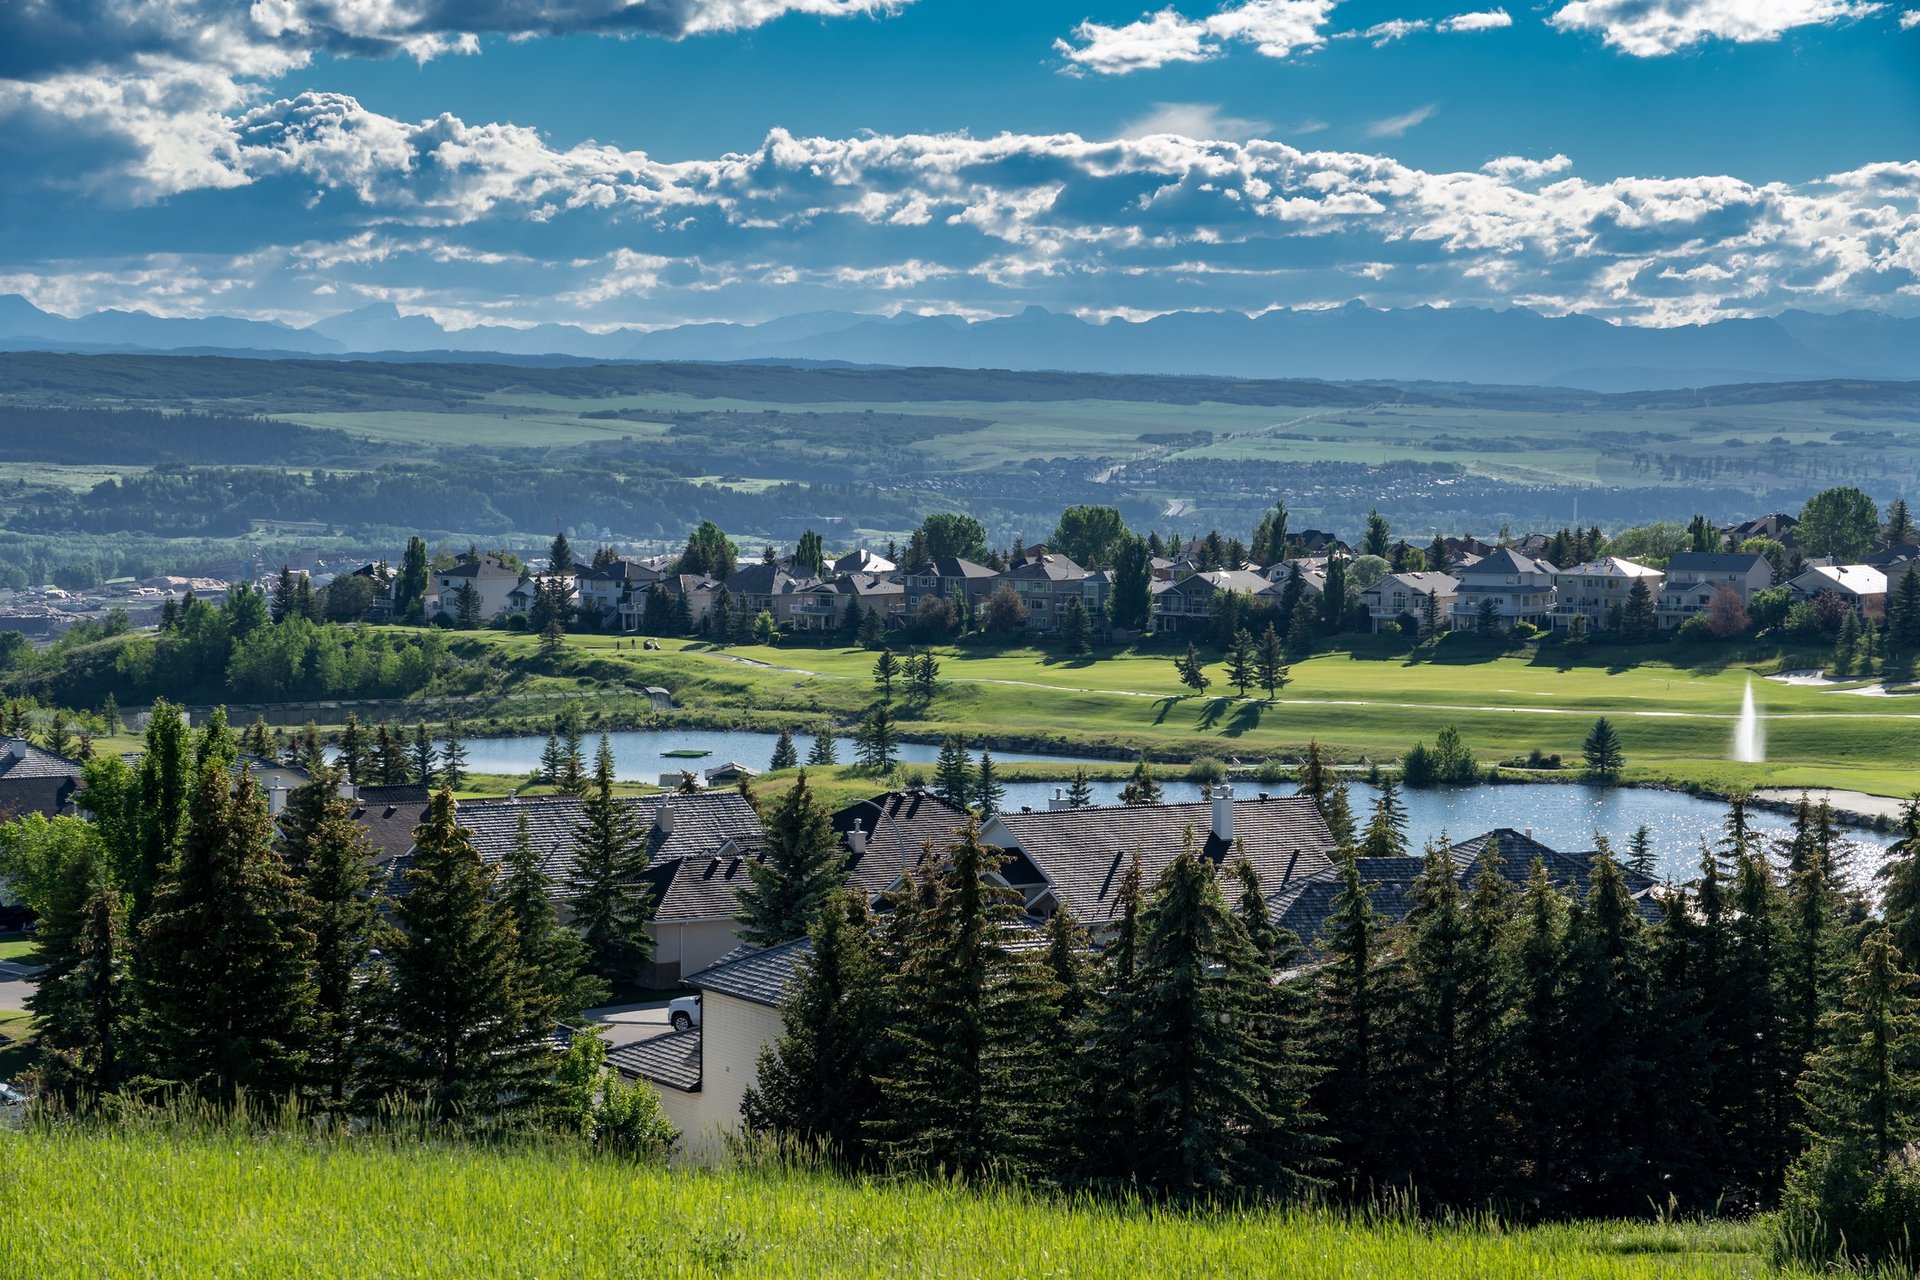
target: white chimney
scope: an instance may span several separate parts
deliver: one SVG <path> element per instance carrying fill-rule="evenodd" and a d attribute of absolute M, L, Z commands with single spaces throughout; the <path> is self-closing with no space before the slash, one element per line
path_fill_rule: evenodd
<path fill-rule="evenodd" d="M 863 824 L 856 820 L 853 827 L 847 834 L 847 840 L 850 851 L 857 856 L 863 856 L 867 850 L 868 834 Z"/>
<path fill-rule="evenodd" d="M 30 745 L 26 738 L 18 738 L 11 745 L 11 755 L 17 759 L 25 759 Z"/>
<path fill-rule="evenodd" d="M 1071 803 L 1065 796 L 1062 788 L 1055 786 L 1053 794 L 1049 801 L 1048 807 L 1050 811 L 1059 811 L 1071 809 Z"/>
<path fill-rule="evenodd" d="M 269 812 L 271 816 L 277 816 L 285 811 L 289 789 L 283 781 L 276 779 L 268 787 Z"/>
<path fill-rule="evenodd" d="M 350 803 L 357 803 L 357 786 L 351 778 L 343 776 L 336 788 L 336 793 L 339 798 Z"/>
<path fill-rule="evenodd" d="M 1212 817 L 1211 832 L 1213 837 L 1224 842 L 1231 843 L 1234 837 L 1233 792 L 1231 785 L 1223 782 L 1215 788 L 1212 800 Z"/>
<path fill-rule="evenodd" d="M 674 829 L 674 810 L 671 803 L 663 803 L 656 814 L 656 825 L 663 834 L 671 834 Z"/>

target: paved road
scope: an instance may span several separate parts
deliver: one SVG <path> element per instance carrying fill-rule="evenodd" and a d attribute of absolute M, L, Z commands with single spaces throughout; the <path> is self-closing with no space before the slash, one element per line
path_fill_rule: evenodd
<path fill-rule="evenodd" d="M 636 1004 L 601 1007 L 584 1011 L 588 1020 L 599 1025 L 605 1038 L 611 1046 L 617 1046 L 649 1039 L 664 1033 L 669 1029 L 667 1004 L 669 997 L 663 997 Z"/>

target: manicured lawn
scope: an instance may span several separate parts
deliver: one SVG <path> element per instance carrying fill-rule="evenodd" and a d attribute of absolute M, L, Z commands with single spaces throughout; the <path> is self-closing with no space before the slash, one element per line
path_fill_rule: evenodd
<path fill-rule="evenodd" d="M 0 961 L 8 961 L 31 963 L 36 949 L 36 944 L 31 935 L 20 933 L 0 932 Z"/>
<path fill-rule="evenodd" d="M 33 1062 L 34 1052 L 32 1045 L 33 1028 L 30 1015 L 21 1011 L 0 1009 L 0 1081 L 10 1080 L 22 1073 Z"/>
<path fill-rule="evenodd" d="M 1759 653 L 1746 665 L 1717 649 L 1699 666 L 1671 665 L 1704 653 L 1673 646 L 1655 650 L 1664 661 L 1622 668 L 1620 650 L 1552 647 L 1501 654 L 1465 638 L 1417 661 L 1402 649 L 1361 638 L 1351 648 L 1294 663 L 1291 681 L 1271 703 L 1255 689 L 1244 700 L 1224 685 L 1225 665 L 1214 661 L 1207 694 L 1196 697 L 1179 685 L 1168 650 L 1109 652 L 1087 662 L 1036 649 L 940 649 L 942 692 L 924 707 L 905 701 L 896 709 L 903 729 L 1098 743 L 1252 760 L 1296 753 L 1312 737 L 1346 760 L 1390 761 L 1447 725 L 1455 726 L 1484 763 L 1538 749 L 1574 760 L 1595 716 L 1614 719 L 1627 753 L 1629 781 L 1703 784 L 1718 788 L 1828 786 L 1903 797 L 1920 787 L 1920 697 L 1873 697 L 1765 680 L 1779 656 Z M 668 687 L 686 709 L 748 713 L 760 724 L 789 723 L 800 732 L 825 715 L 850 722 L 870 701 L 873 654 L 857 649 L 731 647 L 667 641 L 658 653 L 614 647 L 610 636 L 572 636 L 554 674 L 528 677 L 525 691 L 552 694 L 578 689 L 580 678 Z M 1734 725 L 1749 679 L 1766 722 L 1767 764 L 1730 762 Z M 533 660 L 534 639 L 505 632 L 463 638 Z"/>
<path fill-rule="evenodd" d="M 1769 1275 L 1762 1229 L 1738 1224 L 1580 1223 L 1529 1230 L 1430 1227 L 1400 1221 L 1359 1225 L 1320 1211 L 1254 1212 L 1199 1216 L 914 1184 L 857 1183 L 811 1174 L 641 1169 L 546 1146 L 490 1151 L 372 1140 L 337 1145 L 249 1135 L 66 1131 L 0 1135 L 0 1223 L 5 1223 L 7 1272 L 51 1280 L 109 1275 L 306 1277 L 917 1276 L 1438 1278 L 1740 1277 Z"/>

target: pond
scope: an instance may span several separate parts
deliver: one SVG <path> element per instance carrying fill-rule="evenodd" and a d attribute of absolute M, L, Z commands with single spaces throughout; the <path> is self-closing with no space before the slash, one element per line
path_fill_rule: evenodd
<path fill-rule="evenodd" d="M 1402 791 L 1408 815 L 1408 839 L 1415 849 L 1444 834 L 1458 841 L 1501 827 L 1531 832 L 1538 841 L 1561 850 L 1591 850 L 1595 831 L 1605 834 L 1622 854 L 1635 828 L 1648 826 L 1662 875 L 1685 881 L 1697 873 L 1700 841 L 1717 839 L 1727 808 L 1722 802 L 1667 791 L 1568 784 L 1487 785 Z M 769 766 L 777 734 L 692 730 L 622 731 L 610 735 L 619 778 L 652 783 L 668 771 L 706 769 L 732 760 L 761 771 Z M 544 738 L 471 739 L 467 768 L 482 773 L 525 775 L 538 768 Z M 1890 839 L 1876 833 L 1847 829 L 1847 865 L 1856 878 L 1870 875 Z M 1008 782 L 1004 809 L 1045 809 L 1059 784 L 1048 782 Z M 1170 802 L 1199 800 L 1200 787 L 1179 777 L 1179 766 L 1159 766 L 1163 797 Z M 939 751 L 937 744 L 909 743 L 901 745 L 902 762 L 928 776 Z M 1075 762 L 1079 756 L 1009 752 L 993 754 L 1001 764 Z M 1377 791 L 1364 783 L 1353 784 L 1350 799 L 1357 822 L 1363 826 Z M 1769 837 L 1786 832 L 1790 822 L 1785 815 L 1755 811 L 1752 826 Z M 1122 780 L 1094 780 L 1095 804 L 1116 804 Z M 852 739 L 835 739 L 840 762 L 855 759 Z M 667 751 L 704 749 L 711 753 L 698 759 L 669 756 Z M 1242 796 L 1256 795 L 1264 785 L 1246 780 L 1236 784 Z M 795 741 L 803 759 L 813 740 L 800 736 Z M 1284 783 L 1266 785 L 1278 794 L 1292 790 Z"/>

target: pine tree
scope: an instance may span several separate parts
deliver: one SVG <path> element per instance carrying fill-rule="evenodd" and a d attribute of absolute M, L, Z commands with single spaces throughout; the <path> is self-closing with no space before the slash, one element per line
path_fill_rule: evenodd
<path fill-rule="evenodd" d="M 1629 846 L 1629 855 L 1624 864 L 1627 870 L 1638 876 L 1654 878 L 1657 868 L 1657 859 L 1653 848 L 1651 830 L 1646 824 L 1640 824 L 1632 834 Z"/>
<path fill-rule="evenodd" d="M 408 749 L 408 764 L 411 780 L 419 785 L 431 787 L 434 783 L 436 754 L 432 737 L 424 722 L 417 722 Z"/>
<path fill-rule="evenodd" d="M 998 812 L 1005 798 L 1005 787 L 998 780 L 990 752 L 984 747 L 975 773 L 974 788 L 975 807 L 982 816 L 989 816 Z"/>
<path fill-rule="evenodd" d="M 184 1087 L 226 1108 L 246 1094 L 267 1100 L 287 1097 L 302 1084 L 315 995 L 311 972 L 314 938 L 306 924 L 301 893 L 273 845 L 273 826 L 251 773 L 243 773 L 232 787 L 223 769 L 201 775 L 176 862 L 163 874 L 134 952 L 140 1010 L 138 1025 L 146 1076 Z"/>
<path fill-rule="evenodd" d="M 566 760 L 557 733 L 550 731 L 540 757 L 540 776 L 543 781 L 557 789 L 560 781 L 566 770 Z"/>
<path fill-rule="evenodd" d="M 891 649 L 883 646 L 873 668 L 873 680 L 881 703 L 891 703 L 894 694 L 893 683 L 899 673 L 899 665 Z"/>
<path fill-rule="evenodd" d="M 924 701 L 930 701 L 938 691 L 939 662 L 931 650 L 925 650 L 916 658 L 909 658 L 907 672 L 912 696 Z"/>
<path fill-rule="evenodd" d="M 1139 989 L 1137 970 L 1144 891 L 1140 856 L 1137 850 L 1123 868 L 1116 896 L 1116 922 L 1098 959 L 1087 1014 L 1081 1025 L 1082 1049 L 1076 1056 L 1065 1128 L 1076 1139 L 1073 1166 L 1076 1180 L 1095 1186 L 1118 1187 L 1131 1186 L 1143 1098 L 1129 1069 L 1143 1020 L 1138 1017 Z"/>
<path fill-rule="evenodd" d="M 1248 685 L 1256 682 L 1258 669 L 1254 639 L 1244 627 L 1234 633 L 1228 657 L 1229 683 L 1235 685 L 1240 696 L 1244 699 Z"/>
<path fill-rule="evenodd" d="M 1444 620 L 1440 617 L 1440 588 L 1435 587 L 1420 597 L 1420 630 L 1422 635 L 1439 636 L 1441 624 Z"/>
<path fill-rule="evenodd" d="M 942 858 L 921 873 L 929 882 L 923 904 L 914 910 L 902 965 L 888 992 L 887 1072 L 878 1078 L 883 1103 L 872 1131 L 890 1162 L 901 1169 L 935 1170 L 970 1179 L 993 1173 L 1017 1178 L 1039 1170 L 1048 1154 L 1049 1116 L 1055 1106 L 1047 1073 L 1046 1030 L 1057 1022 L 1056 997 L 1042 958 L 1010 944 L 1020 896 L 989 879 L 1000 859 L 980 843 L 978 824 L 971 820 Z"/>
<path fill-rule="evenodd" d="M 1564 1182 L 1562 1155 L 1566 1143 L 1565 1122 L 1576 1073 L 1565 1060 L 1563 1046 L 1568 1014 L 1565 997 L 1568 974 L 1568 903 L 1552 884 L 1542 863 L 1536 859 L 1520 896 L 1512 940 L 1513 995 L 1506 1071 L 1512 1087 L 1513 1136 L 1509 1147 L 1512 1175 L 1503 1191 L 1524 1205 L 1551 1202 Z"/>
<path fill-rule="evenodd" d="M 1268 700 L 1272 700 L 1289 679 L 1289 669 L 1285 660 L 1285 651 L 1283 643 L 1273 624 L 1269 622 L 1261 635 L 1254 657 L 1256 677 L 1260 686 L 1266 691 Z"/>
<path fill-rule="evenodd" d="M 271 620 L 276 624 L 284 622 L 294 611 L 295 595 L 294 576 L 288 566 L 283 565 L 274 588 L 270 609 Z"/>
<path fill-rule="evenodd" d="M 857 761 L 866 769 L 880 773 L 891 770 L 897 759 L 898 740 L 888 703 L 883 701 L 876 703 L 860 723 L 856 736 Z"/>
<path fill-rule="evenodd" d="M 456 716 L 448 721 L 444 729 L 444 744 L 440 751 L 441 769 L 441 782 L 446 788 L 457 791 L 463 788 L 467 778 L 466 768 L 468 753 L 464 740 L 464 726 Z"/>
<path fill-rule="evenodd" d="M 751 885 L 739 894 L 739 938 L 750 946 L 771 947 L 807 935 L 820 915 L 840 893 L 845 879 L 845 860 L 829 814 L 812 793 L 804 770 L 790 789 L 783 793 L 767 817 L 764 858 L 746 863 Z"/>
<path fill-rule="evenodd" d="M 1847 967 L 1842 894 L 1831 858 L 1831 811 L 1818 815 L 1803 796 L 1796 810 L 1794 834 L 1789 843 L 1787 872 L 1783 888 L 1779 975 L 1786 1019 L 1784 1049 L 1790 1073 L 1797 1077 L 1821 1046 L 1821 1023 L 1839 1003 Z"/>
<path fill-rule="evenodd" d="M 384 720 L 377 727 L 374 752 L 379 784 L 386 786 L 402 785 L 408 780 L 404 739 Z"/>
<path fill-rule="evenodd" d="M 532 843 L 527 813 L 521 810 L 513 846 L 504 861 L 497 896 L 514 921 L 520 969 L 524 976 L 530 1005 L 538 1000 L 544 1018 L 577 1025 L 583 1010 L 603 1004 L 610 992 L 606 983 L 591 971 L 592 956 L 580 935 L 572 926 L 560 924 L 553 901 L 554 884 L 544 871 Z"/>
<path fill-rule="evenodd" d="M 1623 636 L 1629 643 L 1643 643 L 1653 638 L 1657 631 L 1657 620 L 1654 597 L 1647 577 L 1636 577 L 1629 591 L 1621 622 Z"/>
<path fill-rule="evenodd" d="M 1161 789 L 1153 775 L 1143 752 L 1138 758 L 1135 768 L 1119 794 L 1120 803 L 1129 806 L 1145 806 L 1159 804 L 1162 796 Z"/>
<path fill-rule="evenodd" d="M 822 724 L 817 731 L 809 751 L 807 763 L 811 766 L 824 767 L 837 765 L 837 750 L 831 724 Z"/>
<path fill-rule="evenodd" d="M 1085 656 L 1092 649 L 1091 622 L 1084 603 L 1077 595 L 1069 599 L 1061 624 L 1061 640 L 1063 649 L 1073 656 Z"/>
<path fill-rule="evenodd" d="M 615 769 L 610 741 L 603 733 L 591 779 L 581 803 L 581 818 L 573 833 L 576 866 L 573 917 L 591 955 L 594 972 L 609 980 L 632 978 L 651 955 L 652 944 L 643 927 L 650 907 L 637 882 L 648 862 L 647 834 L 634 808 L 614 796 Z"/>
<path fill-rule="evenodd" d="M 1335 864 L 1341 881 L 1333 899 L 1322 942 L 1327 959 L 1317 978 L 1316 1060 L 1322 1072 L 1315 1110 L 1324 1117 L 1337 1161 L 1357 1190 L 1367 1192 L 1385 1170 L 1394 1124 L 1384 1030 L 1383 918 L 1372 908 L 1371 887 L 1362 881 L 1357 863 L 1351 852 L 1341 852 Z"/>
<path fill-rule="evenodd" d="M 560 717 L 558 729 L 561 744 L 560 771 L 556 780 L 557 789 L 567 795 L 582 795 L 586 785 L 586 770 L 583 745 L 584 739 L 584 724 L 577 704 L 572 706 Z"/>
<path fill-rule="evenodd" d="M 372 754 L 364 732 L 356 716 L 349 711 L 342 729 L 339 740 L 339 750 L 340 762 L 349 780 L 361 785 L 367 785 L 375 775 L 371 763 Z"/>
<path fill-rule="evenodd" d="M 1583 744 L 1583 754 L 1589 776 L 1598 780 L 1610 782 L 1617 779 L 1625 762 L 1618 735 L 1608 719 L 1603 716 L 1595 721 Z"/>
<path fill-rule="evenodd" d="M 1406 856 L 1408 848 L 1406 838 L 1407 816 L 1404 805 L 1400 802 L 1398 786 L 1391 777 L 1382 777 L 1361 845 L 1362 856 L 1383 858 Z"/>
<path fill-rule="evenodd" d="M 1787 1024 L 1779 977 L 1782 972 L 1779 892 L 1758 841 L 1733 835 L 1728 844 L 1746 851 L 1735 855 L 1733 887 L 1728 910 L 1726 965 L 1718 997 L 1720 1008 L 1716 1040 L 1718 1108 L 1727 1135 L 1729 1170 L 1741 1183 L 1768 1199 L 1777 1193 L 1791 1149 L 1791 1075 L 1786 1054 Z M 1733 830 L 1744 828 L 1744 805 L 1735 804 L 1728 823 Z"/>
<path fill-rule="evenodd" d="M 1881 910 L 1895 944 L 1900 949 L 1902 966 L 1911 972 L 1920 972 L 1920 794 L 1903 802 L 1899 822 L 1900 838 L 1890 847 L 1877 874 L 1883 885 Z"/>
<path fill-rule="evenodd" d="M 1297 795 L 1311 797 L 1318 807 L 1322 805 L 1335 774 L 1320 744 L 1315 740 L 1310 739 L 1303 754 L 1301 763 L 1296 771 Z"/>
<path fill-rule="evenodd" d="M 868 607 L 864 614 L 858 630 L 858 638 L 862 646 L 868 649 L 883 647 L 886 630 L 886 624 L 877 607 Z"/>
<path fill-rule="evenodd" d="M 286 860 L 300 870 L 313 940 L 314 1013 L 308 1074 L 313 1089 L 329 1107 L 338 1108 L 350 1101 L 363 1073 L 374 1023 L 364 971 L 380 929 L 375 903 L 376 881 L 372 869 L 374 852 L 364 828 L 353 819 L 353 805 L 337 794 L 334 775 L 327 771 L 294 792 L 287 811 L 312 810 L 312 820 L 287 837 Z"/>
<path fill-rule="evenodd" d="M 825 903 L 810 931 L 811 949 L 800 959 L 782 1011 L 782 1034 L 761 1049 L 756 1082 L 743 1099 L 742 1110 L 748 1129 L 781 1134 L 819 1145 L 841 1166 L 857 1169 L 869 1161 L 869 1128 L 874 1122 L 879 1094 L 873 1075 L 873 1049 L 886 1024 L 882 974 L 863 897 L 843 891 Z"/>
<path fill-rule="evenodd" d="M 1468 948 L 1469 923 L 1450 849 L 1444 836 L 1426 845 L 1421 872 L 1413 884 L 1410 908 L 1402 929 L 1403 971 L 1398 982 L 1390 984 L 1388 1017 L 1398 1052 L 1405 1057 L 1398 1093 L 1413 1102 L 1401 1122 L 1405 1164 L 1413 1184 L 1445 1199 L 1455 1196 L 1468 1170 L 1456 1162 L 1469 1144 L 1467 1107 L 1465 994 L 1471 980 L 1468 962 L 1484 958 Z"/>
<path fill-rule="evenodd" d="M 1196 693 L 1202 693 L 1211 682 L 1204 670 L 1204 665 L 1200 659 L 1197 649 L 1190 641 L 1185 654 L 1174 658 L 1174 664 L 1181 683 Z"/>
<path fill-rule="evenodd" d="M 493 900 L 494 878 L 459 825 L 452 792 L 442 789 L 433 796 L 425 822 L 415 830 L 413 860 L 394 911 L 399 931 L 390 948 L 391 984 L 386 1014 L 388 1087 L 422 1102 L 439 1115 L 474 1125 L 538 1107 L 551 1063 L 550 1030 L 520 960 L 513 914 L 505 903 Z"/>
<path fill-rule="evenodd" d="M 1330 779 L 1319 807 L 1338 848 L 1349 849 L 1353 848 L 1356 829 L 1350 806 L 1348 783 L 1335 774 Z"/>
<path fill-rule="evenodd" d="M 1513 997 L 1513 971 L 1507 939 L 1513 927 L 1514 897 L 1497 839 L 1489 839 L 1474 862 L 1458 947 L 1456 1045 L 1459 1124 L 1452 1166 L 1440 1165 L 1460 1204 L 1485 1203 L 1504 1182 L 1513 1144 L 1508 1042 L 1510 1008 Z"/>
<path fill-rule="evenodd" d="M 769 767 L 774 771 L 792 769 L 798 766 L 798 752 L 789 729 L 783 726 L 776 741 Z"/>
<path fill-rule="evenodd" d="M 50 1097 L 72 1107 L 116 1091 L 125 1075 L 128 1054 L 126 1020 L 132 1009 L 127 963 L 129 944 L 123 900 L 109 878 L 109 868 L 84 844 L 62 868 L 52 896 L 38 922 L 35 938 L 41 971 L 26 1005 L 34 1016 L 42 1087 Z"/>
<path fill-rule="evenodd" d="M 1093 791 L 1090 778 L 1084 767 L 1078 767 L 1071 777 L 1066 796 L 1070 808 L 1077 809 L 1091 807 L 1093 800 Z"/>
<path fill-rule="evenodd" d="M 187 802 L 195 783 L 189 745 L 190 731 L 178 708 L 164 701 L 155 703 L 144 739 L 144 751 L 136 774 L 134 799 L 135 847 L 133 861 L 121 878 L 129 894 L 129 927 L 137 929 L 144 920 L 160 878 L 173 861 L 187 821 Z"/>
<path fill-rule="evenodd" d="M 943 800 L 957 808 L 971 808 L 974 796 L 974 787 L 971 766 L 964 739 L 957 735 L 950 735 L 942 740 L 941 749 L 934 768 L 933 791 Z"/>

